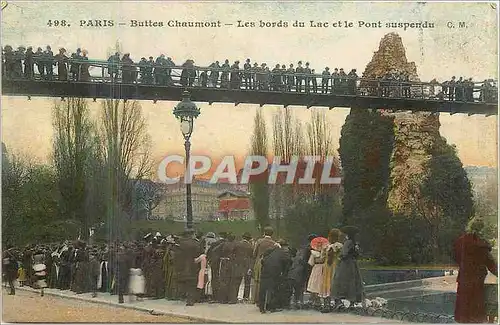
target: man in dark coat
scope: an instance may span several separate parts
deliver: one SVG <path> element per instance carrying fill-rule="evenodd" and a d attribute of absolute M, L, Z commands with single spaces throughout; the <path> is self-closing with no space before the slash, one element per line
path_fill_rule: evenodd
<path fill-rule="evenodd" d="M 24 251 L 23 254 L 22 261 L 23 259 L 23 267 L 26 273 L 26 283 L 24 283 L 28 286 L 32 286 L 33 280 L 32 256 L 33 252 L 30 246 L 27 246 Z"/>
<path fill-rule="evenodd" d="M 72 290 L 78 294 L 86 292 L 87 287 L 86 283 L 88 272 L 88 255 L 86 249 L 86 244 L 83 242 L 78 242 L 78 248 L 75 254 L 74 263 L 74 278 L 73 283 Z"/>
<path fill-rule="evenodd" d="M 207 252 L 207 258 L 210 265 L 211 273 L 211 281 L 212 293 L 213 301 L 220 301 L 219 288 L 219 270 L 221 254 L 221 250 L 226 240 L 226 234 L 221 232 L 221 238 L 210 246 Z"/>
<path fill-rule="evenodd" d="M 197 299 L 196 295 L 197 291 L 197 281 L 199 270 L 199 264 L 195 263 L 196 258 L 203 253 L 198 242 L 193 237 L 194 233 L 192 229 L 188 229 L 183 233 L 183 237 L 179 239 L 179 246 L 175 246 L 175 251 L 174 268 L 178 282 L 179 292 L 182 292 L 186 294 L 186 306 L 193 306 Z"/>
<path fill-rule="evenodd" d="M 237 262 L 236 260 L 237 265 L 241 268 L 241 273 L 244 278 L 244 288 L 243 299 L 248 300 L 250 295 L 251 278 L 253 263 L 253 246 L 251 242 L 252 236 L 248 233 L 244 233 L 242 239 L 238 244 L 237 250 L 239 254 L 236 256 Z"/>
<path fill-rule="evenodd" d="M 88 275 L 88 282 L 89 288 L 88 288 L 92 293 L 92 297 L 96 297 L 97 295 L 97 284 L 99 276 L 100 270 L 100 263 L 99 254 L 97 250 L 93 250 L 89 252 L 89 262 L 87 277 Z"/>
<path fill-rule="evenodd" d="M 311 266 L 307 263 L 309 258 L 306 259 L 306 253 L 303 249 L 298 251 L 296 255 L 293 259 L 292 264 L 289 271 L 287 276 L 288 280 L 289 286 L 287 293 L 289 298 L 293 293 L 294 301 L 294 307 L 299 310 L 303 304 L 303 294 L 305 289 L 306 281 L 308 277 L 308 270 Z M 310 250 L 308 252 L 310 255 Z"/>
<path fill-rule="evenodd" d="M 154 299 L 160 299 L 165 297 L 165 278 L 163 268 L 163 260 L 165 252 L 159 244 L 157 239 L 154 244 L 154 248 L 151 254 L 150 258 L 151 290 L 150 296 Z"/>
<path fill-rule="evenodd" d="M 276 243 L 272 238 L 273 232 L 273 227 L 264 227 L 264 237 L 259 239 L 256 241 L 253 253 L 254 267 L 252 272 L 254 281 L 253 290 L 253 295 L 254 301 L 257 305 L 259 302 L 260 296 L 259 292 L 260 284 L 261 263 L 262 257 L 266 251 L 275 247 Z"/>
<path fill-rule="evenodd" d="M 60 265 L 57 288 L 61 290 L 68 290 L 70 286 L 71 277 L 71 273 L 70 256 L 72 251 L 71 251 L 67 245 L 65 245 L 60 253 Z"/>
<path fill-rule="evenodd" d="M 8 247 L 7 245 L 7 250 L 3 252 L 2 268 L 5 278 L 9 285 L 10 291 L 9 295 L 15 295 L 15 290 L 14 281 L 16 280 L 17 276 L 18 269 L 17 260 L 13 252 L 13 248 L 10 244 Z"/>
<path fill-rule="evenodd" d="M 117 261 L 117 267 L 115 275 L 115 286 L 117 287 L 117 291 L 119 300 L 118 303 L 124 303 L 124 295 L 128 292 L 129 282 L 129 274 L 132 263 L 130 256 L 131 255 L 128 249 L 123 245 L 119 249 L 116 259 Z"/>
<path fill-rule="evenodd" d="M 457 296 L 455 308 L 455 321 L 459 323 L 483 323 L 487 321 L 485 305 L 485 289 L 484 282 L 489 270 L 496 276 L 498 275 L 497 265 L 491 254 L 491 246 L 478 235 L 482 226 L 482 220 L 477 220 L 471 226 L 470 232 L 459 237 L 454 244 L 454 257 L 459 266 Z"/>
<path fill-rule="evenodd" d="M 260 278 L 259 299 L 258 303 L 260 312 L 264 313 L 267 311 L 275 311 L 284 306 L 282 304 L 282 299 L 279 293 L 279 289 L 281 288 L 289 268 L 291 259 L 287 244 L 283 241 L 279 241 L 282 243 L 268 250 L 263 254 L 262 261 L 262 266 Z"/>
<path fill-rule="evenodd" d="M 232 234 L 228 234 L 226 242 L 221 246 L 220 269 L 220 302 L 233 304 L 237 303 L 237 299 L 239 288 L 244 272 L 242 269 L 242 262 L 239 250 L 238 244 L 235 240 L 235 236 Z"/>

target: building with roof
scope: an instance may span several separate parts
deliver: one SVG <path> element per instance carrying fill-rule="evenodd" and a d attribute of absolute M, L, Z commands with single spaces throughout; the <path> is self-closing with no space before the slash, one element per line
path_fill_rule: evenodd
<path fill-rule="evenodd" d="M 209 180 L 199 179 L 194 179 L 191 185 L 193 216 L 193 220 L 198 221 L 209 220 L 213 220 L 217 219 L 217 212 L 219 208 L 219 201 L 218 197 L 220 193 L 234 188 L 233 184 L 222 182 L 215 184 L 210 183 Z M 186 219 L 186 185 L 182 178 L 177 184 L 167 185 L 162 198 L 152 213 L 154 219 L 167 219 L 181 221 Z"/>
<path fill-rule="evenodd" d="M 247 220 L 253 218 L 253 211 L 250 199 L 250 193 L 245 191 L 237 190 L 228 190 L 223 192 L 218 196 L 219 204 L 217 214 L 217 220 Z"/>

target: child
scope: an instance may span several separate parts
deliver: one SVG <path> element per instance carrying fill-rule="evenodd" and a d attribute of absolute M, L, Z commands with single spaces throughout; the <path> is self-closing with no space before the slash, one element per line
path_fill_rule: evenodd
<path fill-rule="evenodd" d="M 19 286 L 22 287 L 23 287 L 26 280 L 26 273 L 23 264 L 20 262 L 18 262 L 18 278 Z"/>

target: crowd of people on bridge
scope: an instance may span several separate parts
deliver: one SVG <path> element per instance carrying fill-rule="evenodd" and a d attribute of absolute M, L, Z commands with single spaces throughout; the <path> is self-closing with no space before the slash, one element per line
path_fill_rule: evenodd
<path fill-rule="evenodd" d="M 54 67 L 57 67 L 57 81 L 93 81 L 89 69 L 94 66 L 102 69 L 101 80 L 105 79 L 104 69 L 107 68 L 108 80 L 130 84 L 139 83 L 143 84 L 167 86 L 199 87 L 284 92 L 311 94 L 364 95 L 383 97 L 411 98 L 417 96 L 436 99 L 465 102 L 475 102 L 474 92 L 480 92 L 478 100 L 485 102 L 497 102 L 497 86 L 493 80 L 485 80 L 479 89 L 472 80 L 461 77 L 457 80 L 453 77 L 441 84 L 434 80 L 427 86 L 430 94 L 425 94 L 422 84 L 415 83 L 407 72 L 394 70 L 374 80 L 361 80 L 354 68 L 347 73 L 344 69 L 325 67 L 321 73 L 316 72 L 309 62 L 298 61 L 296 65 L 277 64 L 272 68 L 265 63 L 252 62 L 248 58 L 240 68 L 240 61 L 236 60 L 231 64 L 228 58 L 222 64 L 217 60 L 205 68 L 194 65 L 194 60 L 188 59 L 178 67 L 172 59 L 162 54 L 155 59 L 152 55 L 147 59 L 143 56 L 138 63 L 134 62 L 129 53 L 111 55 L 105 63 L 96 61 L 89 62 L 88 52 L 79 48 L 69 56 L 63 47 L 56 56 L 49 45 L 44 51 L 40 46 L 35 53 L 32 47 L 19 47 L 15 52 L 11 46 L 6 45 L 3 50 L 3 76 L 10 78 L 18 78 L 54 80 Z M 175 74 L 178 70 L 182 71 L 179 77 Z M 39 75 L 35 77 L 35 65 Z M 440 90 L 436 93 L 437 86 Z"/>
<path fill-rule="evenodd" d="M 202 235 L 189 230 L 179 236 L 173 235 L 163 236 L 159 233 L 146 235 L 142 241 L 118 242 L 107 245 L 89 245 L 80 240 L 62 243 L 29 245 L 24 248 L 9 247 L 3 254 L 3 265 L 5 280 L 10 284 L 11 294 L 15 294 L 14 282 L 16 278 L 20 285 L 29 286 L 43 290 L 47 287 L 73 291 L 78 294 L 91 292 L 94 297 L 100 292 L 108 292 L 118 296 L 119 303 L 123 303 L 126 294 L 137 299 L 149 298 L 154 299 L 185 300 L 188 307 L 197 302 L 213 302 L 233 305 L 241 300 L 254 302 L 262 313 L 294 308 L 314 308 L 326 313 L 349 305 L 365 302 L 363 284 L 357 263 L 359 249 L 356 240 L 357 228 L 348 226 L 343 228 L 330 230 L 327 238 L 313 234 L 309 235 L 303 247 L 296 249 L 290 248 L 286 240 L 273 240 L 273 229 L 269 227 L 264 228 L 264 236 L 255 240 L 246 232 L 240 240 L 230 233 L 222 233 L 218 236 L 212 232 Z M 309 292 L 309 300 L 304 304 L 304 291 Z"/>

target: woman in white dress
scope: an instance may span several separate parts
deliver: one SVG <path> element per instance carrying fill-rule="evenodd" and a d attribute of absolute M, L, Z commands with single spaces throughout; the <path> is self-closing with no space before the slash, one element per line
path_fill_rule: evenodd
<path fill-rule="evenodd" d="M 310 265 L 313 267 L 309 279 L 307 287 L 307 291 L 311 293 L 311 298 L 310 300 L 313 307 L 318 308 L 320 307 L 321 303 L 319 295 L 322 292 L 323 280 L 324 256 L 321 253 L 323 249 L 323 244 L 318 245 L 318 246 L 311 250 L 311 254 L 308 263 Z"/>

